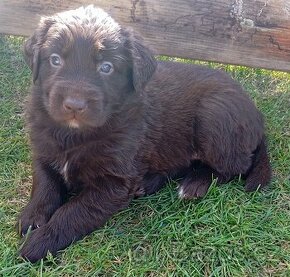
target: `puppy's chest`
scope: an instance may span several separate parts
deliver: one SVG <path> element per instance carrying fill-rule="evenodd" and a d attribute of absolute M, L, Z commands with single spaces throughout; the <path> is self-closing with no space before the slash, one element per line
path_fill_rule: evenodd
<path fill-rule="evenodd" d="M 51 164 L 56 171 L 61 175 L 64 182 L 68 190 L 78 190 L 85 183 L 87 183 L 88 179 L 92 179 L 95 177 L 97 170 L 97 163 L 95 163 L 90 155 L 85 155 L 80 151 L 74 151 L 72 152 L 65 152 L 59 153 L 52 162 Z"/>
<path fill-rule="evenodd" d="M 75 149 L 70 151 L 63 152 L 56 156 L 51 163 L 54 169 L 61 175 L 66 186 L 68 190 L 78 190 L 84 186 L 94 186 L 97 178 L 106 176 L 110 175 L 113 176 L 117 176 L 126 175 L 128 172 L 128 168 L 131 163 L 125 159 L 128 155 L 122 159 L 121 155 L 116 155 L 113 150 L 111 151 L 106 151 L 103 149 L 99 151 L 95 149 L 88 148 L 83 148 L 79 149 Z"/>
<path fill-rule="evenodd" d="M 59 157 L 52 162 L 51 164 L 54 169 L 61 175 L 66 186 L 68 190 L 73 190 L 78 189 L 73 187 L 77 186 L 80 186 L 81 182 L 81 177 L 79 173 L 81 169 L 80 168 L 77 164 L 73 163 L 68 157 L 64 155 L 63 157 Z"/>

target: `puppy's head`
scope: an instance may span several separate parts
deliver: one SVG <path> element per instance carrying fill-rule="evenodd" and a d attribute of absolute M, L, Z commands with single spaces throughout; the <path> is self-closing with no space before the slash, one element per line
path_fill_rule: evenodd
<path fill-rule="evenodd" d="M 75 128 L 96 127 L 102 126 L 111 115 L 126 103 L 130 102 L 130 98 L 139 94 L 154 72 L 156 66 L 156 62 L 151 52 L 130 32 L 122 28 L 106 13 L 100 9 L 89 6 L 88 7 L 61 13 L 54 16 L 42 18 L 38 27 L 33 35 L 27 41 L 24 48 L 25 58 L 32 70 L 34 85 L 40 88 L 42 102 L 49 116 L 57 123 Z"/>

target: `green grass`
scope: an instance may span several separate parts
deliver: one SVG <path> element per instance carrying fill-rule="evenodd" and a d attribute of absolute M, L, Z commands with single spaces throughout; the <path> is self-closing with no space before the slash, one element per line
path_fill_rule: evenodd
<path fill-rule="evenodd" d="M 135 200 L 128 208 L 112 218 L 105 227 L 64 250 L 60 256 L 33 265 L 20 259 L 17 255 L 19 240 L 14 228 L 18 214 L 28 200 L 31 183 L 31 158 L 23 118 L 23 103 L 29 89 L 31 75 L 23 60 L 21 51 L 22 39 L 13 37 L 0 37 L 0 216 L 0 276 L 154 276 L 290 276 L 290 134 L 290 75 L 285 73 L 210 63 L 204 63 L 209 66 L 226 70 L 248 90 L 258 107 L 264 113 L 267 124 L 268 142 L 274 176 L 272 184 L 267 191 L 247 194 L 243 190 L 243 182 L 237 179 L 230 184 L 220 187 L 212 186 L 206 197 L 197 201 L 182 201 L 177 198 L 176 184 L 172 183 L 156 195 Z"/>

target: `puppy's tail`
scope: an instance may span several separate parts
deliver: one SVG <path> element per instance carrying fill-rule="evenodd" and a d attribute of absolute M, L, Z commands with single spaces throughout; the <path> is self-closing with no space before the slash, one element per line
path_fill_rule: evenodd
<path fill-rule="evenodd" d="M 248 172 L 246 179 L 245 189 L 247 192 L 251 192 L 257 190 L 258 188 L 261 189 L 267 185 L 271 180 L 272 174 L 272 172 L 269 159 L 267 152 L 266 140 L 264 136 L 259 146 L 257 148 L 254 153 L 253 162 L 252 166 Z"/>

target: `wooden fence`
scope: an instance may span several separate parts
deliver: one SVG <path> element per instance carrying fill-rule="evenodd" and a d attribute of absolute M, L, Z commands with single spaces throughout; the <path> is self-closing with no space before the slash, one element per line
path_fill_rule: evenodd
<path fill-rule="evenodd" d="M 93 4 L 102 8 L 110 14 L 122 25 L 132 27 L 140 33 L 157 54 L 242 65 L 287 71 L 290 71 L 290 0 L 159 0 L 112 0 L 82 0 L 62 0 L 0 0 L 0 33 L 27 36 L 33 32 L 41 15 L 50 15 L 54 13 L 88 4 Z"/>

